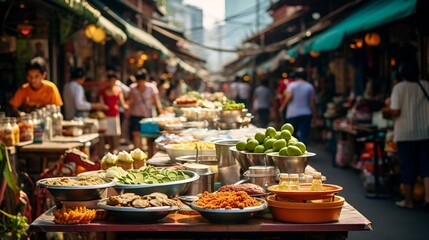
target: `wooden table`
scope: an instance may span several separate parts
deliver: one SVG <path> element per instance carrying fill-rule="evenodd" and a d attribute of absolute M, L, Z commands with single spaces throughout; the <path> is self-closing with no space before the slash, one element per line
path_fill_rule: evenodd
<path fill-rule="evenodd" d="M 110 239 L 142 237 L 159 238 L 185 238 L 189 239 L 208 238 L 256 238 L 260 239 L 267 238 L 279 238 L 283 239 L 290 236 L 294 239 L 309 239 L 309 237 L 317 236 L 317 239 L 346 239 L 349 231 L 363 231 L 372 230 L 371 222 L 354 208 L 346 202 L 342 209 L 339 221 L 331 223 L 307 224 L 287 223 L 273 220 L 269 211 L 250 220 L 242 224 L 216 224 L 210 222 L 199 215 L 186 215 L 177 213 L 171 214 L 157 222 L 153 223 L 120 223 L 103 220 L 84 225 L 62 225 L 53 223 L 53 219 L 52 212 L 55 208 L 49 210 L 37 218 L 30 226 L 30 231 L 37 237 L 38 233 L 43 232 L 80 232 L 83 236 L 91 232 L 97 232 L 99 239 L 111 238 Z"/>

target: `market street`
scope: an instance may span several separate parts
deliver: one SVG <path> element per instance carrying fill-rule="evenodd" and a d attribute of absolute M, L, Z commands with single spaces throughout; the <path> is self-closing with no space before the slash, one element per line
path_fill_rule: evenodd
<path fill-rule="evenodd" d="M 327 176 L 327 183 L 337 184 L 344 188 L 338 195 L 342 196 L 359 211 L 372 222 L 373 231 L 364 231 L 356 232 L 350 231 L 348 239 L 355 240 L 365 239 L 384 240 L 404 240 L 402 239 L 412 240 L 427 239 L 427 229 L 429 226 L 429 213 L 425 212 L 420 206 L 413 210 L 399 208 L 395 206 L 395 202 L 402 197 L 393 195 L 389 198 L 382 199 L 373 199 L 365 197 L 366 192 L 357 170 L 350 169 L 336 168 L 332 166 L 331 156 L 323 144 L 312 142 L 309 147 L 311 151 L 318 154 L 310 163 L 313 167 L 321 171 L 323 175 Z"/>

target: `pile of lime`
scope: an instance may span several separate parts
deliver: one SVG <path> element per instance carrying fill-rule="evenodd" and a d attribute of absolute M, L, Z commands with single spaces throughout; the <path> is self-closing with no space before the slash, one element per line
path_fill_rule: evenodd
<path fill-rule="evenodd" d="M 245 141 L 241 141 L 237 142 L 236 147 L 237 151 L 243 151 L 255 153 L 263 153 L 278 152 L 280 156 L 298 156 L 303 155 L 306 151 L 306 146 L 304 143 L 300 142 L 293 135 L 294 129 L 293 125 L 289 123 L 285 123 L 278 132 L 274 127 L 270 127 L 266 128 L 265 132 L 257 132 L 254 137 L 250 137 Z"/>

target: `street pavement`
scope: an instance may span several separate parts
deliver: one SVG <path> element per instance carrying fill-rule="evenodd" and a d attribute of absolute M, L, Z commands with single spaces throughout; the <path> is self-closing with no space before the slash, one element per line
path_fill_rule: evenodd
<path fill-rule="evenodd" d="M 373 231 L 350 231 L 348 239 L 355 240 L 359 240 L 363 239 L 368 240 L 418 240 L 429 239 L 429 212 L 425 212 L 422 207 L 417 205 L 415 209 L 403 209 L 395 206 L 395 201 L 400 200 L 401 196 L 398 194 L 393 194 L 388 198 L 368 198 L 362 181 L 357 170 L 349 168 L 342 168 L 334 167 L 332 163 L 332 157 L 324 143 L 309 143 L 308 150 L 317 154 L 315 157 L 310 160 L 310 165 L 327 177 L 326 183 L 339 185 L 344 188 L 338 195 L 342 196 L 353 206 L 368 219 L 372 222 Z"/>

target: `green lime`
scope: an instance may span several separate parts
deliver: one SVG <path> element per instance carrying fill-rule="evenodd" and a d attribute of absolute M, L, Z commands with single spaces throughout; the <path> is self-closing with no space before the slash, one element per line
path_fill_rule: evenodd
<path fill-rule="evenodd" d="M 295 144 L 294 142 L 294 146 L 298 147 L 301 151 L 303 153 L 307 152 L 306 151 L 306 145 L 304 143 L 300 142 L 296 142 Z"/>
<path fill-rule="evenodd" d="M 274 138 L 276 139 L 280 139 L 281 137 L 281 133 L 279 132 L 277 132 Z"/>
<path fill-rule="evenodd" d="M 285 139 L 280 139 L 276 140 L 273 144 L 273 150 L 277 152 L 278 151 L 283 148 L 286 147 L 287 142 L 286 141 Z"/>
<path fill-rule="evenodd" d="M 245 141 L 240 141 L 236 143 L 236 147 L 238 151 L 243 151 L 247 149 L 247 142 Z"/>
<path fill-rule="evenodd" d="M 266 136 L 265 137 L 265 133 L 259 132 L 257 132 L 254 137 L 261 145 L 264 141 Z"/>
<path fill-rule="evenodd" d="M 263 153 L 270 153 L 275 151 L 272 149 L 268 149 Z"/>
<path fill-rule="evenodd" d="M 263 145 L 259 145 L 254 148 L 254 153 L 264 153 L 265 151 L 265 147 Z"/>
<path fill-rule="evenodd" d="M 280 156 L 288 156 L 287 149 L 289 147 L 285 147 L 281 149 L 280 148 L 279 155 Z"/>
<path fill-rule="evenodd" d="M 269 139 L 273 139 L 272 138 L 268 136 L 269 137 L 265 137 L 264 141 L 264 145 Z"/>
<path fill-rule="evenodd" d="M 302 153 L 300 149 L 298 147 L 294 146 L 288 146 L 287 149 L 287 154 L 290 156 L 298 156 L 302 155 Z"/>
<path fill-rule="evenodd" d="M 294 133 L 294 129 L 293 125 L 289 123 L 285 123 L 281 128 L 281 131 L 286 130 L 287 130 L 292 134 Z"/>
<path fill-rule="evenodd" d="M 268 136 L 269 136 L 273 138 L 275 137 L 277 133 L 276 129 L 272 127 L 268 127 L 265 132 L 265 135 Z"/>
<path fill-rule="evenodd" d="M 288 142 L 288 146 L 290 145 L 294 145 L 297 141 L 298 143 L 298 140 L 292 136 L 290 140 Z"/>
<path fill-rule="evenodd" d="M 266 149 L 272 149 L 273 147 L 273 145 L 276 140 L 277 139 L 270 138 L 272 139 L 268 139 L 265 143 L 264 145 Z"/>
<path fill-rule="evenodd" d="M 258 147 L 259 143 L 259 142 L 254 139 L 253 139 L 247 142 L 247 150 L 253 152 L 257 145 Z"/>
<path fill-rule="evenodd" d="M 289 131 L 290 130 L 284 129 L 286 130 L 282 130 L 280 134 L 282 136 L 280 137 L 288 141 L 291 139 L 292 135 Z"/>
<path fill-rule="evenodd" d="M 253 137 L 248 137 L 247 140 L 248 143 L 250 140 L 255 140 L 255 138 Z"/>

